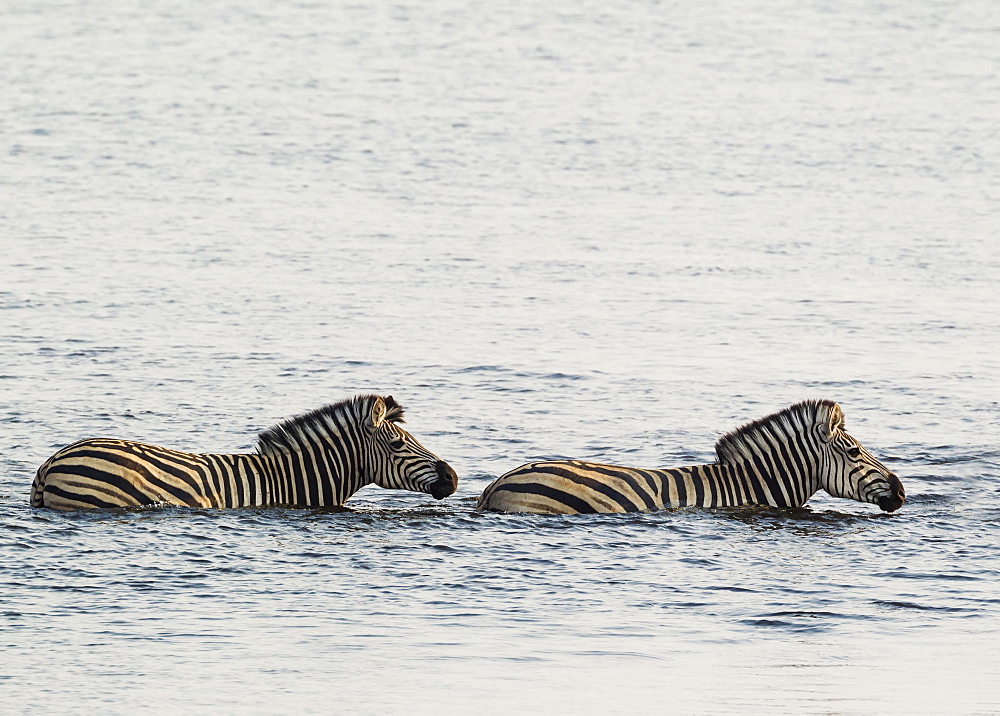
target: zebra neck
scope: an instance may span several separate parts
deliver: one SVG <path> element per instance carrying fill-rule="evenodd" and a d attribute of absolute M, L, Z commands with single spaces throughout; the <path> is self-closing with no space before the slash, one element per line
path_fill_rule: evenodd
<path fill-rule="evenodd" d="M 225 493 L 225 500 L 221 501 L 219 506 L 232 507 L 260 507 L 272 504 L 271 496 L 274 492 L 273 469 L 267 458 L 258 454 L 231 454 L 216 456 L 205 456 L 221 458 L 228 468 L 225 472 L 230 473 L 230 483 Z M 217 475 L 222 471 L 214 469 L 213 474 Z"/>
<path fill-rule="evenodd" d="M 763 471 L 750 461 L 737 464 L 721 464 L 717 463 L 673 468 L 655 472 L 660 480 L 661 498 L 665 506 L 730 507 L 751 504 L 769 505 L 777 507 L 801 507 L 818 488 L 809 481 L 796 479 L 779 471 Z"/>
<path fill-rule="evenodd" d="M 282 451 L 256 457 L 266 466 L 269 499 L 265 504 L 305 507 L 339 507 L 358 490 L 374 481 L 365 477 L 360 455 L 339 455 L 339 464 L 334 463 L 327 454 L 317 451 Z"/>

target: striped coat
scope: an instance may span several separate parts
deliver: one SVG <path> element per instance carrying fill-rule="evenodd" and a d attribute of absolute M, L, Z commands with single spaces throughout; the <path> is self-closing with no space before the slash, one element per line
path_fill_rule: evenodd
<path fill-rule="evenodd" d="M 564 460 L 529 463 L 507 473 L 488 486 L 478 501 L 477 510 L 558 514 L 638 511 L 689 506 L 723 507 L 753 504 L 781 507 L 801 507 L 821 488 L 831 495 L 876 504 L 887 512 L 901 507 L 906 495 L 898 478 L 845 431 L 841 406 L 823 399 L 802 402 L 725 434 L 716 444 L 717 463 L 662 469 L 633 468 L 574 460 Z"/>
<path fill-rule="evenodd" d="M 392 397 L 366 395 L 335 403 L 283 422 L 258 435 L 257 452 L 245 454 L 188 453 L 133 441 L 110 439 L 87 439 L 59 450 L 38 469 L 31 491 L 31 505 L 64 510 L 93 507 L 132 507 L 148 505 L 180 505 L 192 507 L 255 507 L 277 505 L 304 507 L 338 507 L 366 484 L 427 493 L 439 499 L 453 493 L 458 482 L 455 472 L 400 426 L 404 411 Z"/>

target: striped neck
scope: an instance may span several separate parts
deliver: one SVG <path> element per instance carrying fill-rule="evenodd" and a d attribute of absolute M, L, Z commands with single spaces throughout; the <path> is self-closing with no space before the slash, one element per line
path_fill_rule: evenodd
<path fill-rule="evenodd" d="M 341 505 L 362 487 L 374 481 L 366 477 L 361 455 L 355 450 L 347 450 L 349 446 L 339 445 L 336 449 L 324 450 L 277 451 L 266 455 L 248 455 L 243 457 L 258 461 L 264 477 L 262 482 L 267 491 L 263 504 L 305 507 L 333 507 Z"/>
<path fill-rule="evenodd" d="M 656 504 L 649 507 L 731 507 L 752 504 L 770 505 L 777 507 L 801 507 L 819 489 L 814 480 L 799 480 L 784 472 L 780 465 L 765 470 L 756 462 L 748 460 L 737 464 L 722 464 L 718 463 L 645 471 L 657 484 Z"/>
<path fill-rule="evenodd" d="M 258 438 L 258 457 L 267 477 L 263 482 L 268 486 L 268 504 L 281 504 L 309 507 L 325 507 L 340 506 L 362 487 L 374 481 L 370 478 L 368 441 L 364 424 L 378 396 L 365 395 L 332 404 L 287 420 L 261 433 Z M 401 416 L 401 409 L 394 405 Z"/>

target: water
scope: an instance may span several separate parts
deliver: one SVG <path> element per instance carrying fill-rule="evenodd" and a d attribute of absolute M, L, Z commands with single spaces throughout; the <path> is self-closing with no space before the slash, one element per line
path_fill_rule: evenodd
<path fill-rule="evenodd" d="M 309 4 L 254 0 L 227 7 L 190 2 L 13 2 L 0 7 L 0 595 L 0 700 L 6 712 L 221 710 L 231 712 L 591 711 L 976 712 L 1000 710 L 1000 529 L 1000 325 L 996 209 L 1000 194 L 1000 13 L 992 2 L 550 3 Z M 364 488 L 345 513 L 281 510 L 49 513 L 26 506 L 33 470 L 58 447 L 87 436 L 127 437 L 194 451 L 245 451 L 277 419 L 361 392 L 391 393 L 408 408 L 408 427 L 462 476 L 452 499 Z M 840 401 L 850 431 L 900 475 L 910 500 L 898 514 L 818 495 L 807 511 L 731 510 L 559 518 L 474 514 L 474 498 L 496 476 L 526 461 L 563 456 L 652 467 L 711 460 L 718 434 L 809 396 Z"/>

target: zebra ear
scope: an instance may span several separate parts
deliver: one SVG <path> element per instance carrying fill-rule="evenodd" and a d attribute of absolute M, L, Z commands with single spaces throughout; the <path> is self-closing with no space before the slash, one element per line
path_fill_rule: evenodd
<path fill-rule="evenodd" d="M 385 400 L 380 396 L 376 396 L 372 404 L 371 411 L 371 424 L 373 428 L 378 428 L 385 419 L 387 411 Z"/>
<path fill-rule="evenodd" d="M 820 432 L 824 440 L 827 442 L 831 441 L 837 432 L 844 430 L 845 425 L 844 414 L 839 404 L 833 403 L 830 407 L 829 412 L 826 418 L 820 425 Z"/>

